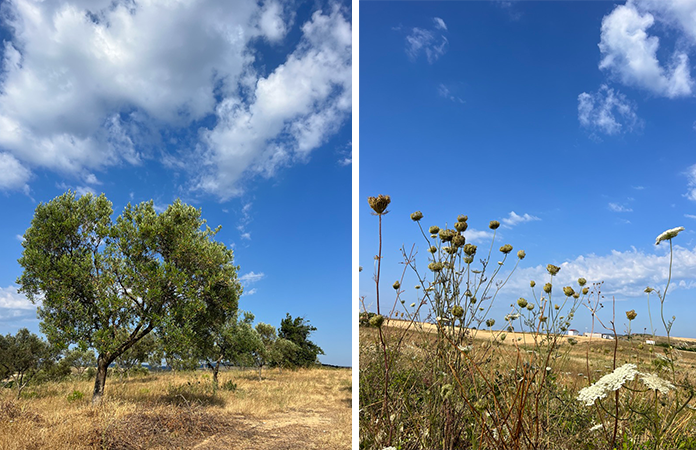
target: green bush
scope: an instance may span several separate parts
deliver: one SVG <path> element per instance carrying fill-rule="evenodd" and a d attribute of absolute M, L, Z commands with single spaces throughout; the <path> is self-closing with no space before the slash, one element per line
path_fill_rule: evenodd
<path fill-rule="evenodd" d="M 70 404 L 71 403 L 78 401 L 82 401 L 84 399 L 84 395 L 81 391 L 77 390 L 75 390 L 67 396 L 67 400 Z"/>

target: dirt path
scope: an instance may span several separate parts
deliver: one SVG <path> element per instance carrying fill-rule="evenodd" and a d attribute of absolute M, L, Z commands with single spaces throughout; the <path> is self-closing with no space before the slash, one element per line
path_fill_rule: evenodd
<path fill-rule="evenodd" d="M 341 425 L 341 417 L 333 410 L 316 409 L 318 410 L 298 410 L 275 414 L 269 417 L 261 419 L 256 418 L 234 417 L 231 421 L 235 426 L 212 436 L 192 448 L 199 450 L 211 450 L 223 448 L 232 448 L 242 450 L 264 450 L 325 449 L 327 442 L 334 441 L 333 448 L 350 450 L 351 446 L 350 440 L 343 446 L 335 447 L 335 439 L 331 436 Z"/>

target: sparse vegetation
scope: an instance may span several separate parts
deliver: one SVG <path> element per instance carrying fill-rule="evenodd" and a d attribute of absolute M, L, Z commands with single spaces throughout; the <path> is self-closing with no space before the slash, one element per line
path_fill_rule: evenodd
<path fill-rule="evenodd" d="M 616 311 L 606 324 L 597 315 L 601 294 L 602 283 L 590 284 L 582 277 L 572 286 L 559 286 L 553 281 L 561 268 L 551 264 L 547 265 L 548 279 L 530 281 L 530 293 L 522 293 L 503 320 L 489 315 L 499 292 L 515 269 L 500 280 L 501 269 L 514 254 L 512 244 L 503 245 L 495 257 L 495 231 L 500 225 L 496 220 L 489 223 L 494 237 L 483 253 L 464 239 L 468 216 L 459 216 L 453 228 L 434 226 L 424 229 L 420 223 L 424 216 L 420 211 L 411 215 L 425 240 L 428 253 L 425 270 L 414 251 L 402 250 L 405 268 L 417 276 L 417 301 L 404 301 L 403 276 L 392 285 L 395 292 L 394 307 L 387 313 L 379 308 L 381 248 L 376 257 L 377 311 L 373 314 L 364 307 L 360 319 L 360 449 L 581 449 L 696 449 L 695 358 L 692 353 L 676 350 L 678 340 L 670 335 L 671 321 L 664 319 L 664 301 L 669 284 L 662 290 L 655 289 L 661 304 L 661 318 L 667 336 L 654 338 L 656 345 L 646 345 L 629 331 L 625 337 L 616 333 Z M 576 315 L 586 311 L 593 317 L 592 333 L 600 330 L 613 339 L 565 336 Z M 387 195 L 368 199 L 379 220 L 380 243 L 384 216 L 391 199 Z M 673 229 L 659 236 L 670 243 L 680 230 Z M 527 254 L 522 250 L 518 251 L 514 268 Z M 629 324 L 636 316 L 635 311 L 625 311 Z"/>

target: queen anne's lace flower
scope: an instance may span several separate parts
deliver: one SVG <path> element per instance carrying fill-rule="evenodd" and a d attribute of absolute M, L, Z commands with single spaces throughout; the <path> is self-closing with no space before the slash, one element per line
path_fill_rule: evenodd
<path fill-rule="evenodd" d="M 653 373 L 645 374 L 647 373 L 641 373 L 641 379 L 648 388 L 654 390 L 659 391 L 663 394 L 667 394 L 670 389 L 676 388 L 672 384 Z"/>
<path fill-rule="evenodd" d="M 685 227 L 678 227 L 671 229 L 667 230 L 659 235 L 656 239 L 655 245 L 659 245 L 660 242 L 664 240 L 669 240 L 677 236 L 679 232 L 683 231 Z"/>
<path fill-rule="evenodd" d="M 585 403 L 585 405 L 590 406 L 598 399 L 605 398 L 609 392 L 615 391 L 622 387 L 625 382 L 633 380 L 638 373 L 635 364 L 626 364 L 616 369 L 611 373 L 605 375 L 592 385 L 581 390 L 578 395 L 577 400 Z"/>

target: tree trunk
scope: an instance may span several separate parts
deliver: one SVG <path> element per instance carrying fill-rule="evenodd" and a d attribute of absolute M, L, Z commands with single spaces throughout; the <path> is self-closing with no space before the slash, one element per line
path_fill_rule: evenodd
<path fill-rule="evenodd" d="M 93 405 L 97 405 L 101 403 L 104 391 L 108 367 L 111 361 L 108 360 L 105 356 L 100 354 L 97 361 L 97 371 L 94 388 L 92 402 Z"/>
<path fill-rule="evenodd" d="M 262 367 L 264 367 L 260 364 L 258 365 L 258 369 L 259 381 L 263 380 L 262 379 Z"/>
<path fill-rule="evenodd" d="M 211 367 L 213 371 L 213 377 L 214 387 L 216 391 L 218 387 L 218 378 L 219 368 L 222 357 L 221 355 L 217 360 L 215 365 Z"/>

